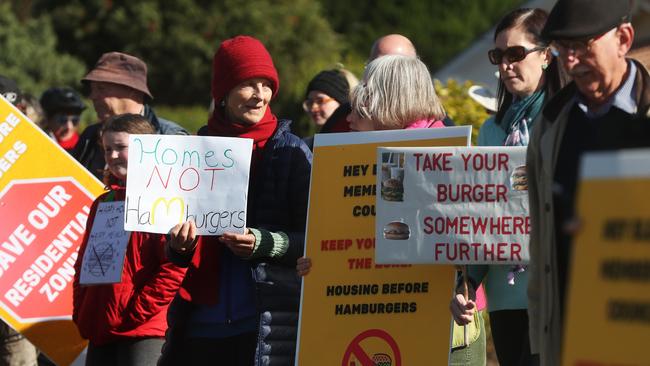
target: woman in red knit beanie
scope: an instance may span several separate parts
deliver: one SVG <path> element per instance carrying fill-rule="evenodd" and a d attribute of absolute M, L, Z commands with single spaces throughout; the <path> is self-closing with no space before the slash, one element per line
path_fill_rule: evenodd
<path fill-rule="evenodd" d="M 289 132 L 290 121 L 278 120 L 268 104 L 278 92 L 279 84 L 278 75 L 270 55 L 260 40 L 247 36 L 237 36 L 222 43 L 213 59 L 212 95 L 216 106 L 206 126 L 198 130 L 200 135 L 250 138 L 254 140 L 248 193 L 247 228 L 244 234 L 225 233 L 220 236 L 197 236 L 194 222 L 186 222 L 173 228 L 167 252 L 171 262 L 188 268 L 184 281 L 169 310 L 167 339 L 159 365 L 206 364 L 234 366 L 265 364 L 293 365 L 296 331 L 299 300 L 300 283 L 293 269 L 303 250 L 311 161 L 311 153 L 301 139 Z M 284 332 L 271 332 L 274 327 L 281 327 Z"/>

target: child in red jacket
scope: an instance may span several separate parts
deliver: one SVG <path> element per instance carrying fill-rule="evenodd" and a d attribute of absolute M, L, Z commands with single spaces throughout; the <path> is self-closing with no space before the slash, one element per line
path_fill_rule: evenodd
<path fill-rule="evenodd" d="M 156 133 L 150 123 L 142 116 L 133 114 L 116 115 L 107 121 L 102 129 L 102 138 L 108 168 L 104 176 L 104 182 L 110 190 L 94 200 L 88 220 L 86 231 L 75 266 L 73 308 L 73 319 L 82 337 L 90 340 L 85 365 L 155 365 L 159 357 L 167 326 L 166 317 L 168 305 L 175 295 L 185 274 L 185 270 L 170 263 L 165 256 L 165 235 L 131 231 L 126 248 L 120 283 L 81 285 L 80 278 L 84 255 L 100 202 L 124 201 L 128 158 L 129 134 L 151 134 Z"/>

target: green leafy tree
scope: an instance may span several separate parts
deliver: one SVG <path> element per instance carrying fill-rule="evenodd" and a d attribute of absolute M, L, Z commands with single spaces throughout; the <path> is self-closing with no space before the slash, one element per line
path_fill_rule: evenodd
<path fill-rule="evenodd" d="M 521 4 L 522 0 L 442 0 L 432 1 L 410 0 L 375 1 L 364 0 L 356 1 L 353 6 L 347 0 L 320 0 L 333 29 L 337 32 L 345 35 L 347 46 L 343 53 L 349 59 L 364 59 L 368 54 L 373 41 L 384 34 L 399 33 L 410 38 L 415 45 L 421 58 L 433 71 L 440 67 L 455 55 L 467 47 L 481 34 L 487 31 L 508 11 Z"/>
<path fill-rule="evenodd" d="M 452 120 L 458 125 L 472 125 L 472 141 L 473 145 L 477 144 L 478 135 L 480 128 L 484 122 L 489 116 L 486 109 L 469 97 L 468 93 L 469 87 L 473 85 L 472 81 L 467 81 L 460 83 L 453 79 L 449 79 L 445 85 L 438 80 L 434 81 L 435 90 L 444 106 L 447 113 Z"/>
<path fill-rule="evenodd" d="M 82 58 L 88 67 L 92 66 L 103 52 L 122 51 L 140 57 L 147 62 L 149 69 L 149 84 L 157 103 L 172 105 L 202 105 L 207 109 L 210 99 L 211 60 L 221 41 L 239 34 L 247 34 L 259 38 L 269 49 L 280 75 L 280 92 L 273 104 L 274 112 L 280 117 L 298 118 L 305 113 L 299 107 L 308 81 L 320 70 L 335 64 L 340 58 L 341 44 L 321 12 L 320 3 L 310 0 L 246 1 L 225 0 L 217 2 L 205 0 L 146 0 L 138 1 L 116 0 L 75 0 L 64 2 L 49 0 L 34 0 L 34 14 L 51 13 L 62 49 Z M 295 129 L 303 133 L 309 131 L 310 127 L 305 121 Z"/>
<path fill-rule="evenodd" d="M 44 16 L 22 20 L 17 17 L 9 2 L 0 2 L 0 55 L 0 73 L 15 80 L 22 90 L 38 96 L 47 88 L 53 86 L 77 86 L 84 72 L 84 65 L 80 60 L 68 54 L 56 51 L 57 39 L 52 26 L 50 17 Z"/>

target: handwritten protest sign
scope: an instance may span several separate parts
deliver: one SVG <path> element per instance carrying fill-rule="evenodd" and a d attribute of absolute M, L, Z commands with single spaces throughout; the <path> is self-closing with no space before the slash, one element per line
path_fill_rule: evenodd
<path fill-rule="evenodd" d="M 123 224 L 124 206 L 123 200 L 113 202 L 103 202 L 99 203 L 92 226 L 82 262 L 80 280 L 81 285 L 116 283 L 120 283 L 126 248 L 130 237 L 130 232 L 124 230 Z"/>
<path fill-rule="evenodd" d="M 647 348 L 650 337 L 650 197 L 650 149 L 587 153 L 582 160 L 577 202 L 577 211 L 581 224 L 572 247 L 571 263 L 567 296 L 562 364 L 567 366 L 586 365 L 610 365 L 645 366 L 650 364 Z"/>
<path fill-rule="evenodd" d="M 433 147 L 429 148 L 380 148 L 377 152 L 377 166 L 380 171 L 377 175 L 377 217 L 375 231 L 377 240 L 376 259 L 377 263 L 449 263 L 458 264 L 481 263 L 525 263 L 529 260 L 528 249 L 530 227 L 525 160 L 526 147 L 482 147 L 460 148 Z"/>
<path fill-rule="evenodd" d="M 252 139 L 194 136 L 140 135 L 129 135 L 129 158 L 125 204 L 124 226 L 126 230 L 159 233 L 167 233 L 175 225 L 192 219 L 196 223 L 198 235 L 219 235 L 225 232 L 243 233 L 246 226 L 246 214 L 249 172 L 252 148 Z"/>

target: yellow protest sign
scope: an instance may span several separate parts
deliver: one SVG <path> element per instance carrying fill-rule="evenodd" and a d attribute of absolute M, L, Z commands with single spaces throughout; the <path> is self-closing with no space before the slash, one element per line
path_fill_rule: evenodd
<path fill-rule="evenodd" d="M 563 351 L 563 364 L 573 366 L 588 365 L 607 366 L 614 365 L 637 366 L 650 364 L 647 348 L 650 332 L 650 150 L 630 150 L 617 152 L 588 154 L 583 160 L 578 202 L 578 210 L 581 221 L 581 227 L 574 244 L 570 274 Z"/>
<path fill-rule="evenodd" d="M 303 282 L 297 365 L 333 365 L 356 366 L 379 365 L 393 366 L 408 365 L 442 365 L 447 363 L 449 350 L 450 315 L 448 307 L 453 285 L 454 267 L 446 265 L 379 265 L 374 262 L 375 249 L 376 149 L 383 146 L 468 146 L 471 128 L 467 127 L 317 135 L 315 141 L 306 241 L 306 255 L 312 258 L 313 267 Z"/>
<path fill-rule="evenodd" d="M 71 319 L 72 311 L 72 283 L 77 252 L 85 230 L 87 215 L 94 198 L 103 191 L 103 185 L 10 103 L 0 96 L 0 223 L 0 318 L 23 334 L 53 361 L 60 365 L 70 364 L 86 346 Z"/>

